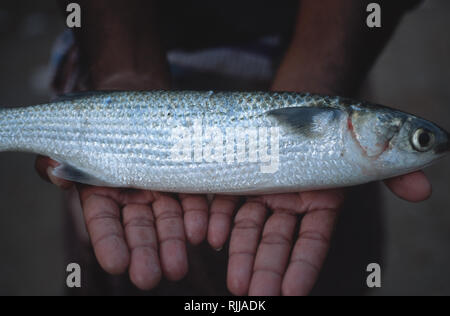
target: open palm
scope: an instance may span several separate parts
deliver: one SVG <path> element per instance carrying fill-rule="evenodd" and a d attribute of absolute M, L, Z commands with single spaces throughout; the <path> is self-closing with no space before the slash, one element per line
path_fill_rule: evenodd
<path fill-rule="evenodd" d="M 239 198 L 227 196 L 217 196 L 211 205 L 208 235 L 208 241 L 216 249 L 221 248 L 227 239 L 231 228 L 227 282 L 229 290 L 236 295 L 305 295 L 309 293 L 316 281 L 328 251 L 332 234 L 340 208 L 344 200 L 344 189 L 338 189 L 274 195 L 249 196 L 239 208 L 234 218 L 234 225 L 231 224 L 234 211 L 239 206 Z M 399 177 L 385 181 L 386 185 L 399 197 L 414 202 L 426 199 L 431 193 L 431 186 L 422 171 Z M 297 236 L 295 235 L 299 222 L 300 226 Z"/>
<path fill-rule="evenodd" d="M 194 244 L 202 242 L 206 237 L 213 248 L 220 249 L 228 239 L 231 231 L 227 281 L 229 290 L 235 295 L 304 295 L 309 293 L 317 278 L 327 253 L 334 225 L 345 195 L 343 189 L 269 195 L 251 196 L 245 198 L 234 196 L 216 195 L 209 207 L 205 196 L 186 194 L 173 195 L 153 191 L 96 187 L 77 184 L 86 224 L 97 259 L 104 270 L 112 274 L 120 274 L 129 269 L 130 278 L 137 287 L 144 290 L 154 288 L 164 274 L 169 280 L 179 280 L 187 273 L 188 265 L 186 250 L 186 240 Z M 422 201 L 432 193 L 430 185 L 423 172 L 417 172 L 385 181 L 387 185 L 396 195 L 410 201 Z M 46 157 L 37 157 L 36 168 L 43 178 L 48 178 L 48 169 L 58 164 Z M 55 178 L 50 174 L 49 180 L 63 188 L 72 185 L 64 180 Z M 293 236 L 301 219 L 298 237 Z"/>
<path fill-rule="evenodd" d="M 208 206 L 206 198 L 202 196 L 182 194 L 174 195 L 143 190 L 123 189 L 99 187 L 77 184 L 77 189 L 82 207 L 85 222 L 98 262 L 105 271 L 111 274 L 123 274 L 128 268 L 131 281 L 140 289 L 147 290 L 154 288 L 159 282 L 163 275 L 170 280 L 178 280 L 184 277 L 188 270 L 188 264 L 186 250 L 186 239 L 195 245 L 205 239 L 207 227 L 207 216 Z M 58 164 L 46 157 L 38 157 L 36 163 L 37 170 L 43 178 L 48 178 L 54 183 L 63 188 L 67 188 L 73 184 L 64 180 L 56 178 L 46 171 Z"/>

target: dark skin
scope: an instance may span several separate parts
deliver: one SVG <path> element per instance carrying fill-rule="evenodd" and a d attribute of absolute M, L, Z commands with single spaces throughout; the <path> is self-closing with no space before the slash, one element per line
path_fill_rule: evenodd
<path fill-rule="evenodd" d="M 108 273 L 119 274 L 129 270 L 131 281 L 140 289 L 150 289 L 156 286 L 163 275 L 172 280 L 180 280 L 188 271 L 185 241 L 197 244 L 206 238 L 214 249 L 221 249 L 231 233 L 227 282 L 229 290 L 235 295 L 307 295 L 314 285 L 327 253 L 334 226 L 345 196 L 345 190 L 341 189 L 283 194 L 242 197 L 216 195 L 209 207 L 205 196 L 186 194 L 175 195 L 142 190 L 128 190 L 98 187 L 77 184 L 87 227 L 99 263 Z M 292 41 L 274 79 L 272 90 L 305 91 L 333 94 L 350 95 L 356 90 L 366 71 L 395 27 L 396 19 L 384 27 L 385 36 L 365 34 L 353 29 L 365 12 L 359 0 L 333 1 L 302 0 L 300 5 L 297 23 Z M 84 26 L 77 34 L 78 43 L 91 74 L 89 86 L 92 90 L 131 89 L 136 90 L 170 88 L 164 51 L 161 46 L 156 24 L 148 18 L 149 12 L 156 16 L 150 1 L 137 1 L 124 4 L 120 1 L 79 1 L 84 9 Z M 385 184 L 398 196 L 408 201 L 417 202 L 427 199 L 431 193 L 431 186 L 422 171 L 387 180 Z M 46 157 L 38 157 L 36 164 L 39 174 L 62 188 L 68 188 L 74 184 L 47 174 L 57 163 Z M 364 47 L 365 43 L 371 47 L 371 54 L 360 59 L 354 47 Z M 298 235 L 294 235 L 299 214 L 304 214 Z M 119 28 L 113 21 L 118 19 L 122 21 Z"/>

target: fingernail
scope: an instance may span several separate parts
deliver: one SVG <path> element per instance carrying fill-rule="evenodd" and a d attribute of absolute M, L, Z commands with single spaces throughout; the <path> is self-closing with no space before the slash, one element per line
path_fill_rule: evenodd
<path fill-rule="evenodd" d="M 215 251 L 219 252 L 224 248 L 222 247 L 218 248 L 214 248 Z"/>

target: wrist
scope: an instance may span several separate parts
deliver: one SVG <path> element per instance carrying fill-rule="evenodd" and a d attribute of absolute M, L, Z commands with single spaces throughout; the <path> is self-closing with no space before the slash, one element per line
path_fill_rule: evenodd
<path fill-rule="evenodd" d="M 294 47 L 289 50 L 279 68 L 273 81 L 271 89 L 275 91 L 285 91 L 306 92 L 333 95 L 350 95 L 356 92 L 352 84 L 353 80 L 349 80 L 348 68 L 345 67 L 345 58 L 337 52 L 334 56 L 334 60 L 330 60 L 326 58 L 317 58 L 306 52 L 300 51 Z"/>

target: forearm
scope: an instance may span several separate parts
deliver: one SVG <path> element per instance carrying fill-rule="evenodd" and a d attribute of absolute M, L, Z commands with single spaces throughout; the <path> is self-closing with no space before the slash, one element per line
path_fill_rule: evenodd
<path fill-rule="evenodd" d="M 366 26 L 366 6 L 371 1 L 351 0 L 336 1 L 332 0 L 302 0 L 299 6 L 298 18 L 291 43 L 281 63 L 272 86 L 273 90 L 305 91 L 330 94 L 351 95 L 355 94 L 374 61 L 379 54 L 395 28 L 401 16 L 402 10 L 388 2 L 382 4 L 382 27 L 377 29 L 371 29 Z"/>
<path fill-rule="evenodd" d="M 157 15 L 153 1 L 138 0 L 134 1 L 112 0 L 79 0 L 82 12 L 82 27 L 74 29 L 76 38 L 84 65 L 88 67 L 90 78 L 90 85 L 94 88 L 107 86 L 109 81 L 114 81 L 117 76 L 128 78 L 138 78 L 139 83 L 129 83 L 133 86 L 139 85 L 141 89 L 148 88 L 160 89 L 169 87 L 169 75 L 165 51 L 162 47 L 158 30 Z M 66 0 L 60 2 L 65 6 Z"/>

